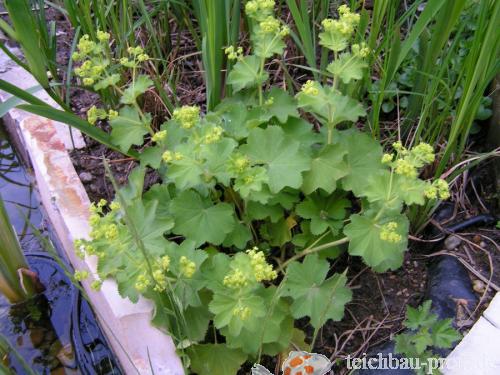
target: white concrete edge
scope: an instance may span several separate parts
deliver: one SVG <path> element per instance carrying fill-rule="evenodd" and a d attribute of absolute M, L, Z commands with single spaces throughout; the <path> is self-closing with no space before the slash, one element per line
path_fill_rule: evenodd
<path fill-rule="evenodd" d="M 447 375 L 468 375 L 472 374 L 491 375 L 496 375 L 500 374 L 500 293 L 497 293 L 484 312 L 482 317 L 478 320 L 446 359 L 445 366 L 441 373 Z"/>
<path fill-rule="evenodd" d="M 3 119 L 8 128 L 31 163 L 43 206 L 69 260 L 75 269 L 88 270 L 92 275 L 92 279 L 82 283 L 88 295 L 102 327 L 125 374 L 151 374 L 150 361 L 155 374 L 174 375 L 184 374 L 181 361 L 177 355 L 172 338 L 153 326 L 151 322 L 154 306 L 149 300 L 141 299 L 136 305 L 118 295 L 117 283 L 112 280 L 105 280 L 100 292 L 93 291 L 90 287 L 91 280 L 96 277 L 96 257 L 88 257 L 83 261 L 76 256 L 73 245 L 74 240 L 80 238 L 88 238 L 90 227 L 88 222 L 90 201 L 70 159 L 67 148 L 72 146 L 66 142 L 68 133 L 66 124 L 63 130 L 53 121 L 13 108 Z M 22 69 L 9 63 L 10 68 L 0 64 L 0 78 L 22 88 L 35 86 L 28 81 L 33 79 L 29 73 Z M 0 90 L 0 102 L 6 101 L 10 95 Z M 53 104 L 47 97 L 47 93 L 37 93 L 36 96 Z"/>

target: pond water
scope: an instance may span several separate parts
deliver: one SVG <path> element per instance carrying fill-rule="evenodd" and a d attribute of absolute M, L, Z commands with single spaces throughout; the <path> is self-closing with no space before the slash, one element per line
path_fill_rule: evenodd
<path fill-rule="evenodd" d="M 19 160 L 8 140 L 0 122 L 0 194 L 4 201 L 11 222 L 18 234 L 20 242 L 32 270 L 37 272 L 46 289 L 45 292 L 24 303 L 13 306 L 0 294 L 0 333 L 6 337 L 13 349 L 5 356 L 0 355 L 0 362 L 12 370 L 14 374 L 28 374 L 19 355 L 35 374 L 122 374 L 97 323 L 92 310 L 77 288 L 65 274 L 65 270 L 72 272 L 68 265 L 57 253 L 57 243 L 44 216 L 29 174 Z M 48 248 L 52 249 L 49 254 Z"/>

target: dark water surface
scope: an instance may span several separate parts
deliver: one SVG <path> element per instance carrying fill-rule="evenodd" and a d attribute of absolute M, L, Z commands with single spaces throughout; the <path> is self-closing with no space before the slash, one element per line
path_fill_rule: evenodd
<path fill-rule="evenodd" d="M 48 237 L 55 240 L 46 221 L 30 176 L 11 147 L 0 123 L 0 193 L 3 199 L 12 224 L 16 231 L 31 268 L 37 273 L 46 288 L 45 292 L 24 303 L 13 306 L 0 294 L 0 332 L 5 336 L 16 351 L 29 365 L 35 374 L 121 374 L 116 362 L 96 321 L 94 314 L 89 305 L 65 274 L 64 269 L 71 270 L 60 257 L 57 262 L 46 250 Z M 25 370 L 14 353 L 0 359 L 14 374 L 26 374 Z"/>

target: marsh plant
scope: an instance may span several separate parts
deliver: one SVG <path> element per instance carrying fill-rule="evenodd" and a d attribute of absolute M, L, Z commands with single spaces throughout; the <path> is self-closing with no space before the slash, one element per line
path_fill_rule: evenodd
<path fill-rule="evenodd" d="M 91 285 L 98 290 L 103 279 L 115 278 L 120 294 L 135 303 L 142 295 L 156 303 L 154 323 L 173 336 L 186 366 L 199 374 L 234 374 L 247 359 L 258 363 L 262 355 L 274 355 L 288 351 L 291 345 L 304 345 L 305 333 L 294 325 L 295 320 L 306 317 L 314 333 L 308 344 L 313 346 L 320 329 L 326 322 L 342 320 L 345 306 L 352 298 L 345 269 L 332 271 L 330 261 L 345 253 L 359 258 L 377 272 L 398 269 L 402 264 L 408 241 L 408 220 L 405 214 L 406 207 L 449 197 L 448 186 L 444 180 L 426 181 L 419 178 L 420 169 L 434 161 L 433 148 L 423 142 L 408 150 L 398 141 L 387 154 L 371 136 L 356 129 L 356 122 L 365 116 L 365 108 L 348 94 L 349 85 L 363 79 L 371 51 L 363 41 L 353 42 L 361 17 L 346 6 L 340 6 L 337 19 L 324 19 L 319 37 L 321 45 L 330 51 L 332 59 L 327 68 L 330 76 L 327 82 L 307 81 L 294 97 L 281 87 L 270 87 L 266 63 L 283 52 L 289 28 L 274 16 L 274 0 L 253 0 L 246 3 L 245 10 L 251 22 L 251 48 L 228 46 L 226 52 L 234 64 L 227 78 L 235 94 L 225 99 L 213 111 L 203 114 L 197 106 L 185 106 L 175 109 L 172 118 L 156 129 L 152 126 L 152 114 L 143 112 L 136 101 L 152 86 L 151 80 L 134 68 L 130 81 L 113 74 L 115 64 L 105 64 L 94 72 L 98 44 L 77 51 L 81 65 L 78 75 L 95 87 L 112 86 L 121 93 L 120 104 L 113 108 L 91 108 L 88 122 L 109 119 L 112 139 L 124 153 L 135 147 L 140 149 L 140 166 L 130 174 L 128 186 L 118 189 L 115 202 L 102 201 L 92 207 L 90 240 L 78 240 L 75 247 L 79 256 L 98 256 L 98 274 Z M 143 192 L 146 168 L 157 170 L 163 181 Z M 117 63 L 139 66 L 145 58 L 139 49 L 131 47 L 129 59 Z M 78 272 L 78 279 L 88 277 L 87 272 Z M 315 128 L 309 120 L 321 125 Z"/>
<path fill-rule="evenodd" d="M 0 293 L 4 295 L 11 303 L 19 303 L 31 297 L 37 292 L 36 283 L 36 276 L 30 270 L 21 248 L 15 231 L 9 219 L 3 200 L 0 195 Z"/>

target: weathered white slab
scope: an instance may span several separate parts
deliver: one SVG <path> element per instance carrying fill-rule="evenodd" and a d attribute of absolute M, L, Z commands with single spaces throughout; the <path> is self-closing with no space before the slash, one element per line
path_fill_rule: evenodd
<path fill-rule="evenodd" d="M 496 324 L 500 321 L 500 297 L 498 293 L 482 316 L 474 325 L 469 332 L 446 359 L 445 368 L 441 371 L 446 375 L 469 375 L 473 374 L 490 375 L 496 375 L 500 374 L 500 325 Z"/>
<path fill-rule="evenodd" d="M 31 88 L 39 85 L 33 76 L 28 72 L 19 66 L 13 61 L 0 49 L 0 78 L 20 88 L 25 89 Z M 75 148 L 79 149 L 85 147 L 85 142 L 81 133 L 78 129 L 72 128 L 71 131 L 68 125 L 53 121 L 53 123 L 58 135 L 65 145 L 66 149 L 71 150 Z M 42 89 L 32 94 L 55 108 L 60 109 L 59 105 Z M 0 90 L 0 102 L 3 102 L 8 99 L 11 95 Z M 22 111 L 15 109 L 11 116 L 17 117 L 22 116 Z M 19 51 L 15 49 L 11 49 L 14 54 L 19 55 Z"/>
<path fill-rule="evenodd" d="M 42 202 L 47 214 L 68 258 L 75 269 L 88 270 L 95 276 L 96 266 L 96 258 L 91 256 L 82 261 L 76 256 L 73 245 L 74 240 L 80 238 L 88 238 L 90 227 L 88 222 L 90 201 L 75 170 L 67 151 L 71 143 L 67 126 L 13 108 L 3 119 L 14 137 L 21 152 L 31 163 Z M 171 337 L 152 326 L 151 321 L 154 306 L 149 300 L 141 299 L 136 305 L 119 296 L 116 283 L 112 280 L 106 280 L 100 292 L 95 292 L 89 287 L 92 279 L 82 282 L 101 325 L 123 369 L 126 374 L 152 374 L 150 362 L 155 374 L 168 375 L 180 375 L 184 374 L 181 362 L 175 351 L 175 347 Z M 17 78 L 26 76 L 23 69 L 12 66 L 7 69 L 0 61 L 0 78 L 24 88 L 34 86 L 33 82 L 28 83 L 28 79 L 23 77 L 22 82 L 16 82 Z M 10 96 L 0 91 L 0 103 Z M 43 100 L 53 104 L 52 100 L 42 95 Z"/>

